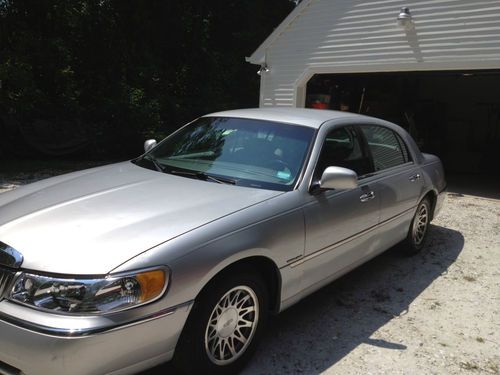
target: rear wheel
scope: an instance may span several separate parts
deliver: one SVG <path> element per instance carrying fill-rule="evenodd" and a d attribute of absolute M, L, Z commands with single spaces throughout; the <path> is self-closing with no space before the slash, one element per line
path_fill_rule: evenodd
<path fill-rule="evenodd" d="M 430 209 L 431 206 L 428 198 L 423 198 L 420 202 L 417 207 L 416 211 L 410 226 L 407 237 L 405 241 L 404 252 L 410 255 L 418 253 L 423 247 L 425 243 L 427 237 L 428 227 L 430 223 L 431 212 Z"/>
<path fill-rule="evenodd" d="M 268 295 L 266 286 L 259 276 L 249 273 L 238 273 L 221 279 L 205 290 L 195 304 L 180 339 L 173 362 L 176 367 L 188 374 L 208 373 L 213 374 L 232 374 L 238 372 L 246 363 L 253 353 L 260 337 L 267 318 L 268 304 Z"/>

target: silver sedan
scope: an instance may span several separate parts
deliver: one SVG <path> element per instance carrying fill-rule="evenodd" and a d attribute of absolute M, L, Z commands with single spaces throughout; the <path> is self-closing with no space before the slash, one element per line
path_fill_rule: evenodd
<path fill-rule="evenodd" d="M 0 195 L 0 374 L 132 374 L 170 360 L 185 373 L 227 374 L 237 372 L 248 361 L 264 329 L 268 315 L 281 312 L 314 291 L 398 243 L 402 251 L 412 255 L 423 248 L 429 223 L 442 206 L 445 182 L 442 164 L 436 156 L 421 153 L 409 134 L 392 123 L 368 117 L 333 111 L 270 108 L 220 112 L 201 117 L 178 130 L 161 142 L 147 141 L 145 154 L 134 160 L 51 178 Z"/>

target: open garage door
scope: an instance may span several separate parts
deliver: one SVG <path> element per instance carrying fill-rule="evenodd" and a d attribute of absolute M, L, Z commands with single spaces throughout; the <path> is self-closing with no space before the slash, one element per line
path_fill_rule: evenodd
<path fill-rule="evenodd" d="M 307 83 L 306 107 L 343 110 L 364 114 L 385 119 L 398 124 L 408 130 L 418 143 L 422 151 L 436 154 L 441 157 L 448 171 L 470 173 L 499 173 L 498 161 L 500 158 L 500 70 L 492 71 L 403 72 L 391 73 L 337 74 L 317 74 Z"/>

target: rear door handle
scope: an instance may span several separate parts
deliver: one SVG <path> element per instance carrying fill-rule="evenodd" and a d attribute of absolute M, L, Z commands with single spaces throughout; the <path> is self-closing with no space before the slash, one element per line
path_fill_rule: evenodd
<path fill-rule="evenodd" d="M 417 174 L 410 176 L 409 179 L 411 182 L 415 182 L 415 181 L 420 179 L 421 177 L 421 176 L 418 172 Z"/>
<path fill-rule="evenodd" d="M 369 191 L 371 192 L 364 194 L 360 196 L 360 201 L 362 202 L 366 202 L 370 200 L 375 198 L 375 193 L 373 191 Z"/>

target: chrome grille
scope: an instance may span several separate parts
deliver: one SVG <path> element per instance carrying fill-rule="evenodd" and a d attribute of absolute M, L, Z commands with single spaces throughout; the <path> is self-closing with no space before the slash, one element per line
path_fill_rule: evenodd
<path fill-rule="evenodd" d="M 13 280 L 14 274 L 13 272 L 6 269 L 0 268 L 0 300 L 2 300 L 5 296 L 6 291 L 7 293 L 7 289 Z"/>

